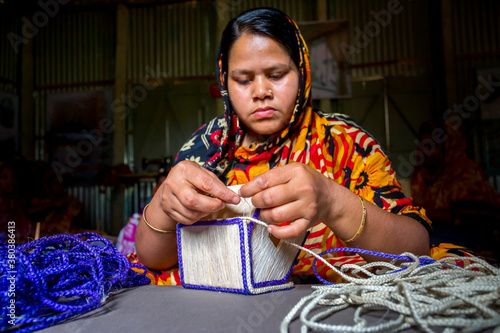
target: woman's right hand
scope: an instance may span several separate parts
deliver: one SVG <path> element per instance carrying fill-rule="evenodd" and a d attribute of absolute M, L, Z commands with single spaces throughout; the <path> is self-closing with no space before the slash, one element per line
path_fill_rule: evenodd
<path fill-rule="evenodd" d="M 166 231 L 166 233 L 158 232 L 149 227 L 144 223 L 139 223 L 136 230 L 135 241 L 137 255 L 140 262 L 147 267 L 158 270 L 165 270 L 177 264 L 177 243 L 175 239 L 176 224 L 180 223 L 189 225 L 194 223 L 209 214 L 224 208 L 227 202 L 237 204 L 240 200 L 239 196 L 225 185 L 211 172 L 203 168 L 193 161 L 182 161 L 171 169 L 167 177 L 155 194 L 148 209 L 144 213 L 147 217 L 147 222 L 156 228 Z"/>
<path fill-rule="evenodd" d="M 157 193 L 163 210 L 173 222 L 190 225 L 211 213 L 216 212 L 224 208 L 226 203 L 234 204 L 238 204 L 240 200 L 239 196 L 218 179 L 216 175 L 192 161 L 182 161 L 172 168 Z"/>

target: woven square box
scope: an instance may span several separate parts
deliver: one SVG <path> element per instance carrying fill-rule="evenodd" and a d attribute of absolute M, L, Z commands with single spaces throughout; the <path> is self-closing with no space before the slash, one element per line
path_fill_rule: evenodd
<path fill-rule="evenodd" d="M 182 284 L 185 288 L 201 289 L 248 294 L 256 294 L 292 288 L 293 283 L 287 281 L 300 251 L 276 239 L 268 233 L 266 227 L 251 221 L 243 216 L 199 221 L 192 225 L 177 225 L 177 232 L 178 254 L 180 273 Z M 305 239 L 306 235 L 289 240 L 296 244 L 302 244 Z M 251 206 L 252 217 L 257 219 L 260 213 Z M 241 213 L 241 209 L 236 208 L 231 215 Z"/>

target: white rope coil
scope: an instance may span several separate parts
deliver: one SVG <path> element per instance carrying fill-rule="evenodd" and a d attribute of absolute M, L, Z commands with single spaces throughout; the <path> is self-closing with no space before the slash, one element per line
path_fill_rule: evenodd
<path fill-rule="evenodd" d="M 300 301 L 283 320 L 280 332 L 287 332 L 290 324 L 298 311 L 303 307 L 299 316 L 302 326 L 302 332 L 307 332 L 308 329 L 333 332 L 397 332 L 410 327 L 418 327 L 426 332 L 435 332 L 434 328 L 441 332 L 473 332 L 495 327 L 495 333 L 500 332 L 500 271 L 479 258 L 461 257 L 445 258 L 434 263 L 419 266 L 419 257 L 405 252 L 404 255 L 412 257 L 416 262 L 405 262 L 389 270 L 384 270 L 383 275 L 367 274 L 365 269 L 353 273 L 365 273 L 367 278 L 343 276 L 349 283 L 331 285 L 313 286 L 314 292 Z M 325 318 L 350 306 L 357 306 L 353 325 L 334 325 L 320 322 Z M 388 319 L 381 323 L 371 324 L 362 316 L 372 311 L 388 310 L 398 314 L 394 319 Z M 472 260 L 475 262 L 465 268 L 449 264 L 456 260 Z M 386 268 L 388 263 L 375 262 L 364 266 L 375 267 L 379 264 Z M 317 313 L 319 306 L 328 306 L 324 310 Z M 341 271 L 347 270 L 349 265 L 343 265 Z"/>
<path fill-rule="evenodd" d="M 476 332 L 489 328 L 494 328 L 494 333 L 500 333 L 500 270 L 478 257 L 446 257 L 431 263 L 421 264 L 421 259 L 429 259 L 428 256 L 417 256 L 411 253 L 402 253 L 414 261 L 402 262 L 373 262 L 362 266 L 347 264 L 340 268 L 334 267 L 315 253 L 299 245 L 284 241 L 285 243 L 305 251 L 312 255 L 340 274 L 347 283 L 313 286 L 312 294 L 301 299 L 283 320 L 281 326 L 281 332 L 285 333 L 300 310 L 299 318 L 303 333 L 309 330 L 335 332 L 396 332 L 413 327 L 418 327 L 426 332 Z M 350 306 L 356 306 L 353 325 L 333 325 L 322 321 L 334 313 L 345 309 Z M 394 319 L 382 318 L 377 323 L 371 323 L 364 317 L 371 311 L 395 312 Z M 244 219 L 266 226 L 266 222 L 246 217 Z M 471 262 L 464 268 L 455 264 L 460 261 Z"/>

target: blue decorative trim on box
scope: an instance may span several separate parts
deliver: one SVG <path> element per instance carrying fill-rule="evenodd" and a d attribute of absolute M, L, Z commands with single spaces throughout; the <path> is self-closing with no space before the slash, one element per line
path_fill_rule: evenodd
<path fill-rule="evenodd" d="M 242 268 L 242 273 L 243 283 L 245 294 L 249 294 L 250 292 L 248 286 L 248 284 L 246 272 L 246 262 L 245 249 L 245 245 L 244 228 L 245 224 L 242 219 L 237 218 L 233 220 L 238 220 L 240 239 L 240 252 Z M 250 264 L 251 262 L 251 256 L 250 258 Z M 250 242 L 249 245 L 250 247 Z"/>
<path fill-rule="evenodd" d="M 218 291 L 244 294 L 248 295 L 252 295 L 248 284 L 250 283 L 253 289 L 278 285 L 286 283 L 291 273 L 299 255 L 300 251 L 299 250 L 286 276 L 282 279 L 255 283 L 253 275 L 252 245 L 251 236 L 255 223 L 253 222 L 248 223 L 247 230 L 247 235 L 249 262 L 251 273 L 249 282 L 247 278 L 247 267 L 245 247 L 244 227 L 246 225 L 242 218 L 236 217 L 237 218 L 215 220 L 199 221 L 191 225 L 187 225 L 177 224 L 177 235 L 178 259 L 181 282 L 183 287 L 192 289 Z M 188 284 L 184 282 L 184 272 L 182 256 L 181 229 L 185 227 L 196 226 L 227 225 L 231 224 L 238 224 L 240 240 L 240 253 L 242 268 L 243 289 L 233 288 L 228 288 Z M 260 215 L 260 209 L 256 209 L 253 215 L 253 218 L 258 219 Z M 292 286 L 277 290 L 271 290 L 267 292 L 292 289 Z M 306 239 L 308 234 L 305 235 L 302 245 L 303 245 Z"/>
<path fill-rule="evenodd" d="M 287 274 L 283 278 L 279 280 L 275 280 L 259 282 L 255 282 L 253 274 L 252 273 L 251 280 L 252 285 L 255 288 L 259 288 L 277 285 L 283 284 L 287 282 L 290 276 L 294 266 L 297 259 L 300 254 L 300 251 L 298 251 Z M 251 222 L 253 223 L 249 223 L 248 241 L 251 245 L 251 234 L 255 223 Z M 251 246 L 249 246 L 250 256 L 251 261 L 250 262 L 252 271 L 253 273 L 253 264 L 252 251 Z M 309 234 L 309 230 L 305 236 L 301 244 L 303 246 Z"/>
<path fill-rule="evenodd" d="M 191 289 L 204 290 L 216 291 L 221 292 L 226 292 L 242 294 L 249 294 L 247 290 L 241 289 L 229 288 L 217 287 L 205 286 L 189 284 L 184 284 L 183 282 L 183 287 Z"/>
<path fill-rule="evenodd" d="M 242 219 L 238 218 L 232 218 L 234 219 L 217 220 L 199 221 L 191 225 L 177 224 L 177 236 L 178 256 L 178 260 L 181 283 L 183 287 L 192 289 L 217 291 L 246 294 L 251 294 L 248 287 L 246 276 L 246 265 L 245 248 L 243 240 L 244 240 L 244 232 L 243 228 L 245 224 Z M 231 224 L 238 224 L 238 226 L 240 237 L 240 254 L 242 266 L 243 284 L 244 288 L 242 289 L 229 288 L 195 285 L 185 283 L 184 278 L 182 254 L 181 229 L 186 227 L 195 226 L 225 225 L 230 225 Z"/>
<path fill-rule="evenodd" d="M 178 224 L 179 229 L 180 228 L 196 226 L 201 226 L 222 225 L 227 225 L 239 223 L 241 221 L 243 221 L 239 218 L 233 218 L 231 219 L 226 219 L 210 220 L 200 221 L 196 222 L 191 225 Z"/>
<path fill-rule="evenodd" d="M 222 225 L 226 225 L 239 223 L 231 220 L 238 220 L 236 219 L 232 219 L 228 220 L 217 220 L 199 221 L 193 224 L 194 225 L 177 224 L 177 242 L 178 262 L 180 275 L 181 283 L 185 288 L 187 286 L 184 282 L 184 278 L 183 265 L 182 256 L 181 233 L 181 229 L 185 227 L 196 226 Z"/>
<path fill-rule="evenodd" d="M 180 277 L 182 286 L 186 288 L 186 286 L 184 282 L 183 268 L 182 255 L 181 234 L 181 228 L 184 226 L 180 224 L 177 224 L 176 229 L 177 233 L 176 238 L 177 243 L 178 261 Z"/>

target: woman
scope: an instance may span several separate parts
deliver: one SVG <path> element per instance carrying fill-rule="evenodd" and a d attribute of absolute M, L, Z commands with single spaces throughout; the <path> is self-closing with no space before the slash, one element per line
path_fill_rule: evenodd
<path fill-rule="evenodd" d="M 25 213 L 26 207 L 25 200 L 23 200 L 19 185 L 19 178 L 16 169 L 16 165 L 11 162 L 0 162 L 0 241 L 6 239 L 9 235 L 9 231 L 12 232 L 11 226 L 15 226 L 13 230 L 15 233 L 17 242 L 21 243 L 27 240 L 32 234 L 34 230 L 31 222 Z"/>
<path fill-rule="evenodd" d="M 270 224 L 268 231 L 277 238 L 291 238 L 310 230 L 305 246 L 318 253 L 331 248 L 347 246 L 399 254 L 408 251 L 421 255 L 429 255 L 429 232 L 431 223 L 426 217 L 423 209 L 412 206 L 411 199 L 405 198 L 389 161 L 376 141 L 346 116 L 325 114 L 311 109 L 311 81 L 308 51 L 296 24 L 282 12 L 275 9 L 262 8 L 247 11 L 229 22 L 223 34 L 218 54 L 217 75 L 225 106 L 225 114 L 200 128 L 182 148 L 171 171 L 145 212 L 147 223 L 138 224 L 136 236 L 137 259 L 150 269 L 164 271 L 153 276 L 155 283 L 179 284 L 176 270 L 165 271 L 177 264 L 175 227 L 177 223 L 192 224 L 210 213 L 220 210 L 228 203 L 236 204 L 241 199 L 226 186 L 244 183 L 239 192 L 241 197 L 252 197 L 253 206 L 261 209 L 260 218 Z M 380 258 L 345 253 L 324 256 L 331 264 L 360 263 Z M 312 257 L 304 256 L 294 268 L 293 274 L 312 274 Z M 336 275 L 319 262 L 317 271 L 325 278 L 336 280 Z M 276 225 L 284 221 L 292 221 L 287 225 Z"/>
<path fill-rule="evenodd" d="M 415 202 L 426 207 L 427 213 L 435 223 L 451 224 L 453 223 L 460 224 L 461 212 L 476 207 L 479 215 L 481 209 L 490 208 L 491 213 L 499 212 L 500 204 L 500 195 L 490 184 L 486 175 L 477 162 L 469 158 L 466 153 L 466 141 L 462 134 L 448 123 L 439 121 L 429 121 L 422 124 L 419 130 L 419 142 L 433 142 L 434 144 L 429 151 L 422 150 L 421 144 L 418 148 L 425 157 L 421 165 L 417 165 L 412 176 L 412 194 Z M 447 141 L 441 142 L 435 142 L 433 135 L 438 131 L 443 132 Z"/>
<path fill-rule="evenodd" d="M 500 241 L 499 237 L 500 221 L 500 195 L 490 184 L 487 176 L 483 171 L 478 163 L 467 156 L 465 137 L 449 123 L 437 120 L 424 122 L 419 129 L 419 149 L 425 158 L 420 165 L 416 166 L 412 176 L 412 195 L 416 204 L 424 206 L 428 215 L 434 223 L 435 230 L 434 239 L 459 240 L 464 245 L 485 257 L 500 259 Z M 436 133 L 443 133 L 444 140 L 436 140 Z M 426 142 L 432 144 L 424 146 Z"/>

